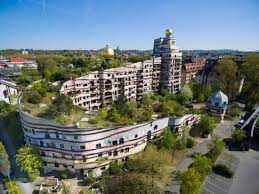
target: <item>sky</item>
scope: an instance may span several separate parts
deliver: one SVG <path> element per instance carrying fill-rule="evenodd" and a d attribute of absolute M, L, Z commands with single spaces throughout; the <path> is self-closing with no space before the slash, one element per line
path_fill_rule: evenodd
<path fill-rule="evenodd" d="M 173 28 L 173 34 L 177 41 L 177 46 L 181 49 L 235 49 L 247 51 L 250 50 L 259 50 L 259 0 L 0 0 L 0 49 L 5 49 L 9 48 L 20 49 L 30 48 L 35 49 L 99 49 L 108 45 L 115 49 L 118 45 L 120 49 L 152 49 L 154 38 L 164 37 L 164 30 L 167 28 Z"/>

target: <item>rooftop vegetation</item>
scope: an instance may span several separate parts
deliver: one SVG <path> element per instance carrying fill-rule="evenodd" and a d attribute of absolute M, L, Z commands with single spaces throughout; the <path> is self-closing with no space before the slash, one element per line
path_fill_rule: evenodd
<path fill-rule="evenodd" d="M 92 126 L 101 128 L 104 127 L 108 127 L 116 125 L 131 125 L 133 124 L 151 121 L 153 116 L 159 117 L 172 116 L 179 117 L 184 115 L 184 113 L 188 113 L 188 107 L 193 96 L 191 88 L 185 85 L 179 94 L 174 94 L 170 93 L 165 90 L 161 90 L 158 94 L 146 94 L 141 101 L 130 101 L 122 96 L 115 102 L 107 106 L 106 107 L 103 101 L 103 106 L 96 114 L 96 116 L 87 115 L 84 110 L 77 106 L 73 105 L 72 99 L 68 96 L 65 96 L 59 93 L 59 86 L 53 85 L 45 81 L 39 81 L 34 83 L 24 91 L 22 101 L 22 106 L 24 110 L 34 116 L 53 120 L 62 124 L 69 125 L 79 123 L 80 126 Z"/>

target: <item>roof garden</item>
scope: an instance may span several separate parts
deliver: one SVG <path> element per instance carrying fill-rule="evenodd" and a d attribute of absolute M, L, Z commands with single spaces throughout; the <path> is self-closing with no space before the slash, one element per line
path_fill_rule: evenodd
<path fill-rule="evenodd" d="M 79 107 L 74 105 L 70 97 L 59 93 L 60 87 L 44 81 L 34 83 L 24 91 L 22 100 L 21 101 L 21 108 L 33 116 L 56 121 L 57 122 L 64 125 L 78 125 L 82 127 L 93 127 L 102 128 L 106 127 L 130 125 L 150 121 L 155 117 L 159 117 L 174 116 L 178 117 L 182 116 L 186 113 L 194 113 L 192 107 L 188 107 L 189 103 L 188 97 L 181 94 L 173 94 L 163 91 L 159 94 L 146 94 L 141 101 L 130 101 L 123 97 L 121 97 L 115 102 L 107 106 L 103 106 L 100 110 L 93 112 L 95 114 L 89 114 L 89 111 L 85 111 Z"/>

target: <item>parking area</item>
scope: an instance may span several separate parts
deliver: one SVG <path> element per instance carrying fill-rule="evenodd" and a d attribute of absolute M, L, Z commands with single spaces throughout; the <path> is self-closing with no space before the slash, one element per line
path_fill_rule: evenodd
<path fill-rule="evenodd" d="M 228 194 L 232 184 L 233 180 L 233 179 L 224 177 L 216 174 L 212 171 L 211 171 L 207 177 L 204 183 L 203 188 L 201 193 L 204 194 Z M 227 152 L 222 154 L 217 162 L 218 163 L 222 163 L 226 165 L 230 165 L 232 170 L 235 171 L 237 170 L 238 166 L 240 161 L 239 158 Z"/>

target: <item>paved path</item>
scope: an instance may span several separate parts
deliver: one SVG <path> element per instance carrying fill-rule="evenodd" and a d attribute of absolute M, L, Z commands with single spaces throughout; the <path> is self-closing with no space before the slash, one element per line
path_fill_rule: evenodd
<path fill-rule="evenodd" d="M 22 194 L 29 194 L 33 193 L 33 187 L 32 183 L 24 181 L 26 178 L 25 174 L 22 173 L 16 165 L 15 158 L 15 156 L 17 152 L 16 148 L 13 144 L 12 141 L 7 132 L 7 127 L 4 123 L 0 121 L 0 137 L 2 141 L 3 141 L 9 156 L 9 160 L 10 160 L 12 168 L 16 177 L 17 177 L 19 181 L 18 183 Z"/>
<path fill-rule="evenodd" d="M 228 194 L 233 181 L 233 179 L 224 177 L 217 174 L 212 171 L 210 171 L 205 181 L 204 182 L 201 194 Z M 235 172 L 238 167 L 240 161 L 239 158 L 230 153 L 229 151 L 225 150 L 223 154 L 221 154 L 221 155 L 217 161 L 217 163 L 222 163 L 226 165 L 231 167 L 231 169 Z"/>
<path fill-rule="evenodd" d="M 236 171 L 236 173 L 234 177 L 233 182 L 230 188 L 229 193 L 230 194 L 258 194 L 259 192 L 259 152 L 249 149 L 251 150 L 243 152 L 237 151 L 233 151 L 231 152 L 232 154 L 240 159 L 240 162 Z"/>
<path fill-rule="evenodd" d="M 177 168 L 180 172 L 186 170 L 191 163 L 192 163 L 194 158 L 192 157 L 193 153 L 200 153 L 204 154 L 207 153 L 208 149 L 208 144 L 212 143 L 210 138 L 204 138 L 202 139 L 198 139 L 199 142 L 202 142 L 195 147 L 185 154 L 185 155 L 182 160 L 178 165 Z M 238 122 L 239 118 L 235 119 L 237 120 L 231 121 L 227 121 L 225 120 L 217 125 L 217 126 L 214 130 L 213 134 L 217 136 L 222 139 L 230 137 L 233 129 L 234 128 L 233 125 Z M 172 179 L 172 182 L 167 186 L 165 190 L 174 193 L 180 193 L 180 186 L 176 176 L 175 175 Z"/>

